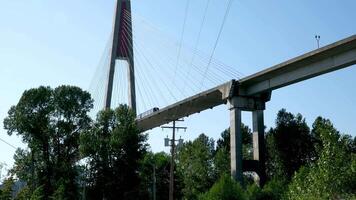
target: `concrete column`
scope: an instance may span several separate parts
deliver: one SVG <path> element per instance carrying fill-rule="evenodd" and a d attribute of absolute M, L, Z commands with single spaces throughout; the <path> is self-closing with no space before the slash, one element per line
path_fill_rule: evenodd
<path fill-rule="evenodd" d="M 109 109 L 111 105 L 112 95 L 113 86 L 115 70 L 115 65 L 117 57 L 117 53 L 119 42 L 119 35 L 120 23 L 121 9 L 122 9 L 121 5 L 121 1 L 116 1 L 115 13 L 114 16 L 113 23 L 112 44 L 110 55 L 110 63 L 108 75 L 107 80 L 105 98 L 104 107 L 105 109 Z"/>
<path fill-rule="evenodd" d="M 136 117 L 136 101 L 135 84 L 135 78 L 134 65 L 133 58 L 132 60 L 128 65 L 128 103 L 130 108 L 131 108 L 135 115 Z"/>
<path fill-rule="evenodd" d="M 258 160 L 259 162 L 259 168 L 257 173 L 258 173 L 260 180 L 260 185 L 263 186 L 266 180 L 265 163 L 265 157 L 264 130 L 264 123 L 263 110 L 257 110 L 252 112 L 253 128 L 253 156 L 254 160 Z"/>
<path fill-rule="evenodd" d="M 242 162 L 243 158 L 242 153 L 242 141 L 241 120 L 241 109 L 237 107 L 237 98 L 233 98 L 229 101 L 230 105 L 230 140 L 231 172 L 231 176 L 242 184 L 243 182 L 243 175 Z"/>

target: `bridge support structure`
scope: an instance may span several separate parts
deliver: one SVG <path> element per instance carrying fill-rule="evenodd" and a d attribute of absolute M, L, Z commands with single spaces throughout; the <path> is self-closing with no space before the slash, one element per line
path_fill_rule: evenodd
<path fill-rule="evenodd" d="M 123 60 L 127 62 L 128 66 L 127 72 L 128 80 L 128 102 L 129 106 L 133 111 L 136 115 L 136 103 L 135 82 L 134 61 L 134 57 L 132 35 L 131 7 L 131 3 L 130 0 L 116 0 L 116 5 L 114 19 L 112 38 L 112 45 L 110 55 L 110 63 L 107 82 L 106 89 L 105 102 L 104 108 L 110 108 L 111 104 L 114 78 L 116 61 L 118 60 Z"/>
<path fill-rule="evenodd" d="M 259 177 L 259 182 L 260 186 L 263 186 L 266 180 L 265 158 L 264 125 L 264 118 L 265 102 L 269 101 L 271 95 L 271 91 L 265 94 L 258 97 L 250 96 L 252 97 L 244 96 L 234 95 L 228 99 L 230 114 L 230 155 L 231 175 L 234 179 L 243 184 L 243 171 L 252 171 L 257 173 Z M 242 131 L 241 127 L 242 119 L 241 115 L 242 111 L 248 111 L 252 112 L 253 136 L 253 160 L 243 160 L 242 135 Z"/>

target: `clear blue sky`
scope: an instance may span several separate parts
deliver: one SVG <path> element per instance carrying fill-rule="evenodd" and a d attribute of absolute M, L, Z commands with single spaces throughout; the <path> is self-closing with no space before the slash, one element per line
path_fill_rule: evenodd
<path fill-rule="evenodd" d="M 64 84 L 76 85 L 88 89 L 98 63 L 106 44 L 111 31 L 114 0 L 107 1 L 91 0 L 64 0 L 60 1 L 48 0 L 0 0 L 0 137 L 17 147 L 25 147 L 16 136 L 8 137 L 2 126 L 2 121 L 11 105 L 16 104 L 24 90 L 42 85 L 56 86 Z M 321 35 L 321 45 L 325 45 L 356 33 L 356 1 L 352 0 L 336 1 L 338 0 L 318 1 L 301 0 L 295 1 L 274 0 L 268 1 L 252 0 L 248 1 L 234 0 L 215 53 L 214 57 L 244 74 L 248 75 L 316 48 L 315 34 Z M 356 94 L 355 90 L 356 80 L 356 66 L 342 70 L 274 91 L 265 111 L 265 120 L 267 127 L 273 126 L 277 111 L 282 108 L 294 113 L 301 112 L 309 124 L 319 115 L 331 119 L 339 130 L 352 135 L 356 135 L 356 124 L 353 116 L 356 116 Z M 157 27 L 176 41 L 180 41 L 186 0 L 133 0 L 132 11 Z M 182 125 L 188 126 L 187 133 L 178 133 L 185 139 L 192 139 L 203 132 L 216 139 L 229 124 L 228 112 L 225 105 L 189 117 Z M 226 6 L 227 0 L 211 0 L 206 23 L 204 27 L 199 45 L 200 50 L 210 55 Z M 190 0 L 183 43 L 189 45 L 195 43 L 206 0 Z M 163 146 L 163 138 L 169 133 L 158 128 L 150 132 L 150 143 L 154 151 L 168 150 Z M 0 142 L 0 161 L 12 166 L 14 149 Z M 244 113 L 244 122 L 250 125 L 251 118 L 250 113 Z M 144 40 L 140 42 L 149 45 L 149 41 Z M 155 52 L 164 56 L 164 52 Z"/>

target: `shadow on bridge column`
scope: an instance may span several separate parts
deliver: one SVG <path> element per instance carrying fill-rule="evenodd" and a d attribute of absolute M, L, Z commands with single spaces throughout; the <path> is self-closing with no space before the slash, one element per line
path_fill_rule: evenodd
<path fill-rule="evenodd" d="M 231 176 L 236 180 L 243 184 L 243 179 L 242 158 L 243 158 L 242 151 L 242 140 L 241 119 L 241 109 L 239 109 L 236 105 L 237 99 L 233 98 L 230 101 L 230 146 L 231 172 Z"/>
<path fill-rule="evenodd" d="M 255 170 L 259 176 L 259 185 L 262 186 L 265 184 L 266 180 L 265 156 L 264 127 L 264 117 L 263 110 L 255 110 L 257 111 L 252 111 L 253 131 L 253 160 L 258 161 L 257 170 L 255 167 Z"/>
<path fill-rule="evenodd" d="M 243 185 L 243 171 L 252 171 L 257 173 L 259 177 L 259 185 L 262 187 L 266 181 L 265 159 L 264 128 L 263 110 L 265 109 L 265 102 L 269 101 L 270 93 L 262 98 L 260 97 L 250 97 L 234 96 L 229 99 L 230 121 L 230 140 L 231 172 L 232 177 Z M 253 129 L 253 160 L 243 160 L 242 148 L 241 111 L 252 111 Z"/>

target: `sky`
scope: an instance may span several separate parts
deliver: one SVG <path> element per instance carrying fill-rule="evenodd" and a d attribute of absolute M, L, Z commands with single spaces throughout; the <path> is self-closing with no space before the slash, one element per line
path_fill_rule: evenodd
<path fill-rule="evenodd" d="M 74 85 L 90 90 L 90 83 L 103 80 L 98 78 L 98 66 L 111 34 L 115 0 L 100 1 L 96 0 L 0 0 L 0 138 L 17 147 L 26 148 L 17 135 L 8 136 L 2 122 L 11 106 L 16 104 L 25 90 L 43 85 L 54 87 L 61 85 Z M 352 35 L 356 33 L 356 26 L 354 22 L 356 18 L 356 1 L 318 0 L 313 1 L 305 0 L 292 1 L 276 0 L 263 1 L 255 0 L 233 0 L 214 53 L 213 57 L 246 76 L 315 49 L 316 47 L 315 34 L 322 36 L 319 43 L 323 46 Z M 273 91 L 271 101 L 267 103 L 265 113 L 265 123 L 267 127 L 273 127 L 276 114 L 281 108 L 286 108 L 290 113 L 302 113 L 310 127 L 317 116 L 329 118 L 340 131 L 355 136 L 356 130 L 355 116 L 356 112 L 356 94 L 355 90 L 356 80 L 356 65 Z M 157 54 L 163 59 L 178 53 L 182 43 L 182 55 L 189 54 L 189 48 L 195 46 L 204 10 L 207 0 L 190 0 L 183 33 L 186 0 L 132 0 L 133 31 L 143 55 Z M 203 132 L 216 140 L 222 131 L 229 126 L 229 114 L 226 104 L 188 117 L 178 125 L 189 127 L 186 132 L 179 131 L 177 135 L 185 140 L 192 140 Z M 206 19 L 197 48 L 202 52 L 210 56 L 213 50 L 226 8 L 228 0 L 210 0 Z M 137 58 L 137 73 L 141 73 L 141 79 L 137 78 L 140 92 L 147 94 L 150 85 L 141 80 L 156 80 L 163 99 L 170 95 L 161 83 L 170 75 L 162 79 L 145 72 L 143 57 L 136 54 Z M 157 128 L 148 132 L 152 151 L 169 151 L 164 145 L 163 138 L 170 135 L 170 131 Z M 0 141 L 0 161 L 11 167 L 15 149 Z M 170 53 L 154 43 L 152 38 L 169 41 L 176 48 Z M 184 87 L 185 82 L 180 80 L 181 75 L 173 78 L 178 88 L 172 89 L 172 93 L 180 93 L 179 88 Z M 251 125 L 251 113 L 243 112 L 243 122 Z M 160 33 L 143 28 L 145 23 L 158 28 Z M 153 103 L 145 106 L 138 100 L 140 112 L 150 107 Z M 161 107 L 174 100 L 172 98 L 165 103 L 162 99 L 156 104 Z M 158 68 L 169 73 L 173 73 L 173 68 Z M 230 80 L 221 80 L 222 83 Z M 207 88 L 211 85 L 203 85 Z"/>

